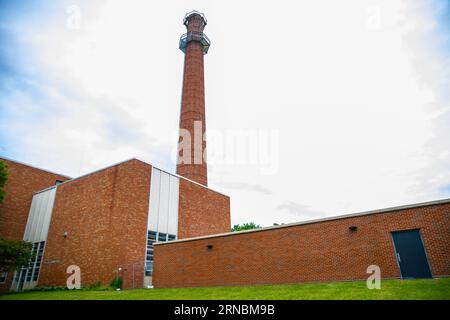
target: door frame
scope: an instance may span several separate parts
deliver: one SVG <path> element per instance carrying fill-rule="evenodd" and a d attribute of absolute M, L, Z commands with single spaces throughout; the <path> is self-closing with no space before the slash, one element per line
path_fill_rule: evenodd
<path fill-rule="evenodd" d="M 397 249 L 395 245 L 394 236 L 393 234 L 396 233 L 412 231 L 418 231 L 419 236 L 425 255 L 430 272 L 432 278 L 434 278 L 434 274 L 430 263 L 429 256 L 427 252 L 425 244 L 422 236 L 421 229 L 419 228 L 415 228 L 413 229 L 409 229 L 393 231 L 390 231 L 390 234 L 393 247 L 394 248 L 395 258 L 398 268 L 400 275 L 400 279 L 404 281 L 404 279 L 401 268 L 400 263 L 398 260 L 398 254 Z"/>

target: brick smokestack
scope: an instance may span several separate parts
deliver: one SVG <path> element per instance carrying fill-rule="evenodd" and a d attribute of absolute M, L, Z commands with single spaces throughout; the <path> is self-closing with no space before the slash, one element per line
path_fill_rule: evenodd
<path fill-rule="evenodd" d="M 207 53 L 210 43 L 209 39 L 203 34 L 203 30 L 206 25 L 207 21 L 204 15 L 195 11 L 193 11 L 185 15 L 184 22 L 188 32 L 180 37 L 180 49 L 185 53 L 183 83 L 180 119 L 180 133 L 178 149 L 177 174 L 207 186 L 207 172 L 205 130 L 206 132 L 205 112 L 204 75 L 204 60 L 203 56 Z"/>

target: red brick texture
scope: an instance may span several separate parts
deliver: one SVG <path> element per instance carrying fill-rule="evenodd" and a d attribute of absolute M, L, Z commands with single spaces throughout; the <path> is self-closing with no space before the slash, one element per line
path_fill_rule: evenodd
<path fill-rule="evenodd" d="M 228 232 L 231 230 L 230 205 L 230 198 L 226 196 L 184 179 L 180 179 L 178 235 L 179 240 L 180 239 Z"/>
<path fill-rule="evenodd" d="M 182 96 L 180 119 L 180 130 L 187 130 L 190 134 L 190 156 L 186 155 L 183 151 L 179 152 L 181 157 L 188 158 L 186 163 L 179 161 L 177 167 L 177 174 L 206 186 L 207 182 L 206 145 L 206 141 L 204 140 L 206 128 L 205 111 L 204 70 L 204 57 L 203 48 L 200 42 L 194 40 L 188 43 L 185 52 L 184 70 Z M 188 32 L 202 33 L 204 26 L 201 16 L 197 15 L 193 15 L 187 22 L 187 26 Z M 194 126 L 195 121 L 201 122 L 201 141 L 195 141 Z M 196 152 L 201 155 L 201 159 L 195 161 L 194 156 Z"/>
<path fill-rule="evenodd" d="M 39 278 L 39 286 L 58 285 L 65 286 L 68 275 L 65 271 L 69 265 L 78 265 L 81 269 L 81 280 L 83 287 L 98 282 L 108 286 L 117 275 L 118 269 L 122 268 L 120 275 L 124 280 L 124 288 L 142 287 L 144 275 L 145 254 L 149 193 L 151 174 L 151 166 L 138 160 L 131 160 L 58 186 L 49 233 L 44 254 L 43 264 Z M 64 238 L 64 232 L 68 232 L 68 236 Z"/>
<path fill-rule="evenodd" d="M 151 182 L 151 166 L 138 160 L 131 160 L 68 182 L 58 186 L 44 255 L 43 264 L 39 277 L 39 286 L 64 285 L 68 276 L 66 272 L 68 266 L 75 265 L 80 266 L 82 286 L 87 286 L 99 282 L 108 286 L 118 273 L 118 268 L 122 269 L 119 275 L 124 279 L 123 288 L 139 288 L 143 286 L 146 249 L 149 193 Z M 180 181 L 179 226 L 179 235 L 185 236 L 207 235 L 230 230 L 229 198 L 181 177 Z M 68 231 L 68 237 L 62 236 Z"/>
<path fill-rule="evenodd" d="M 397 264 L 390 232 L 405 230 L 420 229 L 431 267 L 433 276 L 450 276 L 450 203 L 440 204 L 368 215 L 266 230 L 156 245 L 153 283 L 157 287 L 180 287 L 271 284 L 367 279 L 366 269 L 370 265 L 379 265 L 382 278 L 400 278 L 400 272 Z M 349 232 L 349 226 L 358 226 L 358 231 Z M 212 249 L 208 250 L 207 245 L 213 245 Z"/>
<path fill-rule="evenodd" d="M 60 180 L 64 181 L 71 178 L 56 174 L 7 159 L 0 158 L 0 160 L 5 162 L 8 167 L 8 171 L 9 175 L 5 190 L 6 195 L 4 201 L 0 205 L 0 237 L 12 240 L 22 240 L 28 218 L 30 206 L 34 192 L 47 188 L 55 184 L 56 180 Z M 0 290 L 9 289 L 13 273 L 11 271 L 5 284 L 0 284 Z"/>

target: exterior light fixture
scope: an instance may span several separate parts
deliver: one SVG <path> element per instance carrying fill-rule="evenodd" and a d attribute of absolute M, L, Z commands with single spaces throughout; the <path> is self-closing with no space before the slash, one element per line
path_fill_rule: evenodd
<path fill-rule="evenodd" d="M 67 238 L 68 237 L 68 233 L 66 230 L 63 235 L 64 238 Z"/>
<path fill-rule="evenodd" d="M 207 249 L 210 250 L 212 250 L 213 246 L 214 245 L 209 244 L 208 246 L 207 244 Z"/>
<path fill-rule="evenodd" d="M 358 228 L 356 227 L 358 226 L 350 226 L 349 228 L 350 232 L 356 232 Z"/>

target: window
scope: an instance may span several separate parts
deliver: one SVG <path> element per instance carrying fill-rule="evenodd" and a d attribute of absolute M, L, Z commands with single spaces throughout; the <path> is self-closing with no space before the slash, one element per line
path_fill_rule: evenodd
<path fill-rule="evenodd" d="M 40 269 L 42 263 L 43 253 L 45 245 L 45 241 L 37 242 L 33 243 L 32 250 L 32 255 L 34 256 L 34 260 L 30 260 L 30 261 L 27 267 L 20 269 L 22 270 L 18 273 L 16 275 L 20 281 L 20 282 L 24 282 L 24 281 L 28 282 L 37 281 Z"/>
<path fill-rule="evenodd" d="M 169 241 L 174 240 L 176 239 L 176 235 L 168 234 L 164 233 L 160 233 L 153 231 L 148 231 L 147 240 L 147 251 L 146 255 L 145 274 L 147 276 L 152 276 L 153 270 L 153 263 L 154 243 L 157 242 L 165 242 Z"/>
<path fill-rule="evenodd" d="M 167 234 L 163 233 L 158 233 L 158 241 L 165 242 L 167 241 Z"/>
<path fill-rule="evenodd" d="M 6 281 L 6 277 L 7 279 L 8 272 L 1 272 L 0 275 L 0 284 L 4 284 Z"/>
<path fill-rule="evenodd" d="M 157 233 L 153 231 L 148 231 L 147 242 L 147 252 L 146 257 L 145 274 L 146 276 L 150 276 L 152 275 L 153 267 L 153 254 L 154 242 L 156 242 L 157 237 Z"/>
<path fill-rule="evenodd" d="M 34 266 L 34 270 L 33 274 L 32 281 L 37 281 L 40 269 L 42 262 L 44 248 L 45 242 L 40 242 L 38 248 L 35 262 Z"/>

